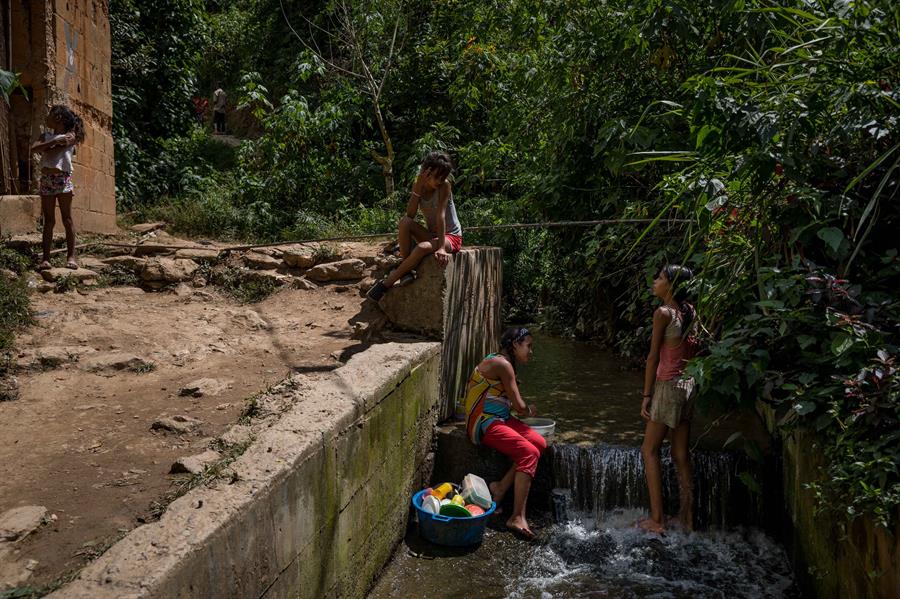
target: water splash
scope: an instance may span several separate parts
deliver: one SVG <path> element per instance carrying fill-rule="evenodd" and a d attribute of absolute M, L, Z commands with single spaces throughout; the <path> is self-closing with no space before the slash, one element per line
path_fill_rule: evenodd
<path fill-rule="evenodd" d="M 552 446 L 553 486 L 570 489 L 574 507 L 584 511 L 593 511 L 599 519 L 612 510 L 623 508 L 646 508 L 649 504 L 644 476 L 643 462 L 639 448 L 601 444 L 589 447 L 560 444 Z M 722 529 L 735 525 L 757 525 L 762 523 L 762 502 L 759 496 L 749 491 L 739 478 L 742 472 L 752 472 L 754 465 L 740 455 L 731 452 L 693 451 L 691 457 L 694 473 L 694 505 L 695 525 L 700 528 L 714 527 Z M 678 487 L 674 465 L 668 445 L 662 451 L 664 497 L 667 513 L 677 513 L 678 499 Z"/>
<path fill-rule="evenodd" d="M 616 510 L 600 521 L 584 514 L 573 514 L 576 518 L 547 532 L 548 543 L 534 549 L 520 575 L 507 585 L 506 592 L 511 599 L 596 597 L 743 598 L 792 599 L 799 596 L 783 549 L 759 530 L 741 528 L 727 532 L 709 532 L 686 535 L 675 532 L 660 536 L 646 533 L 630 525 L 642 514 L 637 510 Z"/>

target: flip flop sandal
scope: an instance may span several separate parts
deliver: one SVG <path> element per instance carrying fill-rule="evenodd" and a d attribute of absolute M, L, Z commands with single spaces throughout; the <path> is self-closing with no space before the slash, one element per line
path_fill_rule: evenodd
<path fill-rule="evenodd" d="M 74 261 L 70 261 L 66 263 L 66 268 L 69 269 L 73 270 L 77 270 L 79 269 L 79 265 L 75 262 Z"/>

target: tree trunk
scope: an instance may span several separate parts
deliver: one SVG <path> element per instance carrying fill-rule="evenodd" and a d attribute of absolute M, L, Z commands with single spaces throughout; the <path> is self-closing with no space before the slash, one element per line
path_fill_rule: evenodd
<path fill-rule="evenodd" d="M 381 165 L 385 183 L 386 196 L 390 196 L 394 191 L 393 163 L 394 159 L 394 152 L 392 142 L 389 134 L 386 128 L 380 108 L 377 96 L 373 95 L 373 103 L 376 119 L 386 150 L 386 156 L 383 156 L 372 150 L 372 154 L 375 160 Z"/>

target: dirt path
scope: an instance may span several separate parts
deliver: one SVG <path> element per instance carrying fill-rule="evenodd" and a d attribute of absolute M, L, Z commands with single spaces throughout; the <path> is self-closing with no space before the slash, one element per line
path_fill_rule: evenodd
<path fill-rule="evenodd" d="M 111 541 L 154 516 L 153 502 L 161 500 L 184 475 L 169 475 L 171 464 L 180 457 L 203 452 L 217 435 L 239 420 L 248 398 L 292 373 L 336 369 L 344 352 L 360 346 L 351 336 L 350 318 L 360 312 L 363 301 L 358 284 L 326 284 L 313 289 L 283 289 L 258 304 L 240 305 L 212 288 L 150 293 L 134 287 L 110 287 L 80 292 L 33 294 L 36 324 L 18 338 L 20 400 L 0 403 L 0 513 L 20 505 L 45 505 L 50 516 L 46 524 L 16 544 L 16 560 L 38 562 L 27 584 L 36 587 L 48 584 L 100 553 Z M 150 430 L 160 416 L 187 415 L 202 422 L 197 432 L 181 434 Z M 202 397 L 184 396 L 181 389 L 201 378 L 213 379 Z"/>

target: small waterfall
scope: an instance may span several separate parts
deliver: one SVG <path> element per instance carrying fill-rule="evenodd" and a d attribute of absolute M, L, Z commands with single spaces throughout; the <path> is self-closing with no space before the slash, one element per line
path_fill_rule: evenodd
<path fill-rule="evenodd" d="M 599 518 L 612 511 L 623 508 L 647 508 L 649 504 L 644 475 L 643 462 L 639 448 L 601 444 L 589 447 L 561 444 L 552 445 L 553 483 L 555 487 L 570 490 L 572 507 L 584 511 L 593 511 Z M 760 478 L 760 469 L 741 454 L 701 450 L 690 452 L 694 474 L 694 511 L 695 525 L 699 528 L 724 528 L 736 525 L 758 525 L 762 523 L 760 497 L 750 491 L 740 479 L 743 472 Z M 678 486 L 674 465 L 668 445 L 662 451 L 664 499 L 666 514 L 678 514 Z"/>

